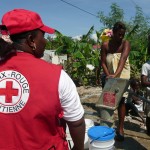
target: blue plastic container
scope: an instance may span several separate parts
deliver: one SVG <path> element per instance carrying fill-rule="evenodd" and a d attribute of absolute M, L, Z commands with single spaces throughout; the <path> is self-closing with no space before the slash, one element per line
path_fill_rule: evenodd
<path fill-rule="evenodd" d="M 114 140 L 115 134 L 115 130 L 112 128 L 110 128 L 106 126 L 94 126 L 90 128 L 89 128 L 88 132 L 89 142 L 89 150 L 112 150 L 114 149 L 114 145 L 115 141 Z"/>

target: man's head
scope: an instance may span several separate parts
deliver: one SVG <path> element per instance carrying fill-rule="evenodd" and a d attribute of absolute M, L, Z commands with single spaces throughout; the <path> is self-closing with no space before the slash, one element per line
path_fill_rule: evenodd
<path fill-rule="evenodd" d="M 125 25 L 121 22 L 117 22 L 114 24 L 113 31 L 113 36 L 117 41 L 121 41 L 124 37 L 126 30 L 126 29 Z"/>
<path fill-rule="evenodd" d="M 131 79 L 130 80 L 130 84 L 131 88 L 135 90 L 139 90 L 140 88 L 140 81 L 137 79 L 133 78 Z"/>

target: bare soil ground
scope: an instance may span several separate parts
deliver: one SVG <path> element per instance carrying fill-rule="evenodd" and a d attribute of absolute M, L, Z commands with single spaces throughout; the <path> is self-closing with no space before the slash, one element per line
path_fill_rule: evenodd
<path fill-rule="evenodd" d="M 125 141 L 123 142 L 119 142 L 115 141 L 115 146 L 116 150 L 150 150 L 150 138 L 146 133 L 146 128 L 139 118 L 134 116 L 131 116 L 131 118 L 126 117 L 125 120 L 124 127 L 125 137 Z M 100 118 L 98 114 L 97 109 L 95 105 L 98 101 L 102 91 L 103 90 L 99 87 L 84 87 L 82 86 L 77 88 L 79 94 L 81 99 L 81 102 L 85 110 L 85 118 L 91 119 L 94 121 L 95 125 L 100 125 Z M 117 127 L 118 121 L 117 111 L 114 111 L 115 117 L 115 127 L 116 125 Z"/>

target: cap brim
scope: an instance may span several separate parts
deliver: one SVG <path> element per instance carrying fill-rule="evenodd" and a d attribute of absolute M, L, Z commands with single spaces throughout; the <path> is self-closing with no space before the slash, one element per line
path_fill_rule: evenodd
<path fill-rule="evenodd" d="M 44 27 L 43 25 L 40 29 L 45 32 L 51 34 L 53 34 L 55 31 L 55 29 L 49 27 L 44 25 Z"/>

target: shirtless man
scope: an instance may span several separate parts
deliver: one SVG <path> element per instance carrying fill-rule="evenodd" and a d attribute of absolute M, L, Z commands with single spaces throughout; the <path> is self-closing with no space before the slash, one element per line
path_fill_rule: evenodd
<path fill-rule="evenodd" d="M 108 41 L 103 43 L 101 49 L 101 63 L 104 73 L 106 74 L 106 78 L 119 78 L 130 79 L 130 69 L 129 60 L 128 58 L 130 50 L 130 46 L 129 41 L 123 39 L 126 31 L 126 29 L 125 25 L 121 22 L 117 22 L 114 24 L 113 31 L 113 35 L 111 39 L 111 40 Z M 118 110 L 119 125 L 118 126 L 116 140 L 123 141 L 124 139 L 124 133 L 123 128 L 124 124 L 125 112 L 125 102 L 124 104 L 125 97 L 123 96 L 119 105 Z"/>

